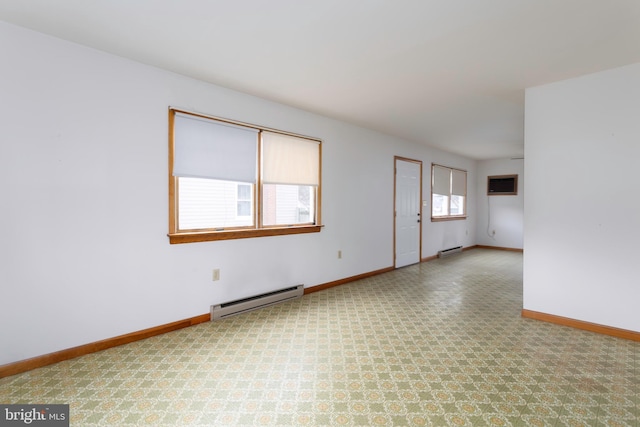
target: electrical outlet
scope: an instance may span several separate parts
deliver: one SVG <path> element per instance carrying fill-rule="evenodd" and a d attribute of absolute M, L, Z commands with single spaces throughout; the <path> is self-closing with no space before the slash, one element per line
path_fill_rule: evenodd
<path fill-rule="evenodd" d="M 340 250 L 338 250 L 338 259 L 342 259 L 342 251 Z"/>
<path fill-rule="evenodd" d="M 220 271 L 219 269 L 215 269 L 213 270 L 212 279 L 213 281 L 217 281 L 220 280 Z"/>

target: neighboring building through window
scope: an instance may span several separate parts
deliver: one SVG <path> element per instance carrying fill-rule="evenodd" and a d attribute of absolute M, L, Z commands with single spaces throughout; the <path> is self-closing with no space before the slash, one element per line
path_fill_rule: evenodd
<path fill-rule="evenodd" d="M 320 192 L 320 140 L 250 126 L 170 109 L 170 225 L 169 236 L 172 243 L 312 232 L 320 231 L 319 218 Z"/>
<path fill-rule="evenodd" d="M 247 184 L 237 183 L 237 217 L 251 217 L 253 210 L 253 199 L 252 184 Z"/>
<path fill-rule="evenodd" d="M 466 201 L 467 173 L 463 170 L 432 164 L 432 221 L 445 220 L 466 219 Z"/>

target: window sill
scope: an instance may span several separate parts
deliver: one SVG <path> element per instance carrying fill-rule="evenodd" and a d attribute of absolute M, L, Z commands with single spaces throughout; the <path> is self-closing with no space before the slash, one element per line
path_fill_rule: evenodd
<path fill-rule="evenodd" d="M 214 231 L 196 232 L 189 232 L 168 234 L 170 244 L 176 244 L 226 240 L 274 236 L 320 232 L 323 226 L 317 225 L 309 226 L 298 226 L 275 228 L 269 228 L 245 230 Z"/>
<path fill-rule="evenodd" d="M 432 217 L 431 220 L 433 222 L 452 221 L 459 220 L 466 220 L 468 216 L 465 215 L 461 216 L 457 216 L 437 217 Z"/>

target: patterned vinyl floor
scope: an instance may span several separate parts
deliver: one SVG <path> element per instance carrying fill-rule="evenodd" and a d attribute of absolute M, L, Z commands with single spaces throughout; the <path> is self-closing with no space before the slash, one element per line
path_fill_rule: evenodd
<path fill-rule="evenodd" d="M 224 320 L 203 324 L 0 380 L 0 403 L 70 403 L 72 426 L 237 426 L 329 426 L 340 425 L 363 426 L 640 426 L 640 343 L 605 336 L 521 318 L 522 282 L 522 254 L 478 249 L 451 257 L 409 267 L 308 295 L 301 299 Z"/>

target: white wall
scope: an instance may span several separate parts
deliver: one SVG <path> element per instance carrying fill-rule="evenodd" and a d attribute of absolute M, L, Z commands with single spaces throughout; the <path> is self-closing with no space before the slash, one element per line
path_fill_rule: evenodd
<path fill-rule="evenodd" d="M 180 76 L 0 22 L 0 113 L 2 128 L 0 177 L 4 183 L 0 209 L 0 222 L 5 226 L 0 241 L 0 326 L 0 365 L 207 313 L 211 305 L 301 282 L 308 287 L 393 266 L 393 155 L 400 155 L 424 161 L 424 195 L 429 200 L 429 172 L 431 161 L 469 170 L 470 188 L 475 188 L 475 162 L 279 104 Z M 172 106 L 323 139 L 322 233 L 176 245 L 168 243 L 167 108 Z M 475 195 L 470 194 L 470 219 L 451 223 L 424 223 L 423 256 L 432 255 L 451 241 L 468 246 L 475 243 Z M 221 269 L 221 281 L 211 282 L 213 268 Z"/>
<path fill-rule="evenodd" d="M 640 63 L 637 64 L 530 89 L 526 93 L 525 145 L 526 195 L 525 207 L 524 308 L 531 310 L 640 332 L 638 305 L 640 299 L 640 264 L 638 260 L 638 243 L 640 239 L 640 203 L 638 183 L 638 164 L 640 157 Z"/>
<path fill-rule="evenodd" d="M 478 162 L 477 184 L 477 244 L 504 248 L 523 249 L 523 240 L 524 188 L 524 160 L 520 159 L 513 160 L 509 159 L 497 159 L 495 160 L 484 160 Z M 488 176 L 503 175 L 511 175 L 518 174 L 518 195 L 487 196 L 487 182 Z M 491 234 L 495 229 L 495 235 Z"/>

